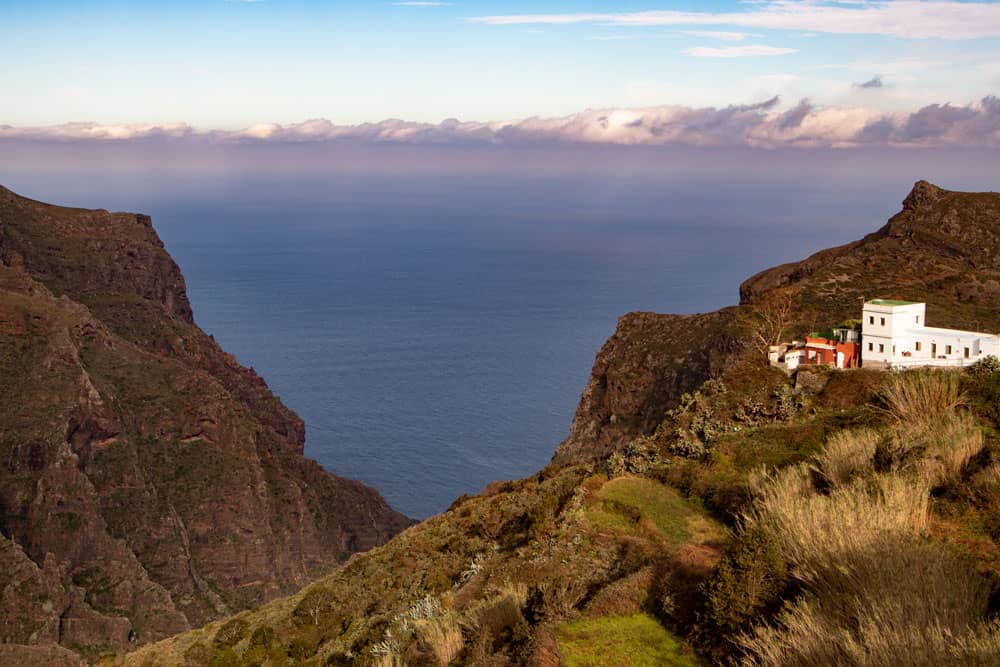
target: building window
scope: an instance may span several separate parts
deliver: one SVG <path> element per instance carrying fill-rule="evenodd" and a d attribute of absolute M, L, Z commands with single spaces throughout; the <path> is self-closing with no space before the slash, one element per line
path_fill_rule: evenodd
<path fill-rule="evenodd" d="M 895 356 L 896 354 L 896 347 L 894 344 L 892 347 L 892 355 Z"/>
<path fill-rule="evenodd" d="M 884 344 L 879 344 L 879 351 L 880 353 L 884 353 Z"/>
<path fill-rule="evenodd" d="M 868 349 L 869 351 L 873 351 L 874 348 L 874 344 L 870 342 L 869 344 L 868 342 Z"/>
<path fill-rule="evenodd" d="M 945 354 L 948 355 L 952 354 L 952 346 L 950 345 L 946 345 L 945 348 Z"/>
<path fill-rule="evenodd" d="M 874 325 L 874 316 L 870 316 L 869 319 L 869 323 L 872 325 Z"/>
<path fill-rule="evenodd" d="M 968 359 L 969 357 L 970 359 L 970 349 L 969 347 L 965 347 L 964 350 L 964 358 Z"/>
<path fill-rule="evenodd" d="M 922 344 L 920 341 L 918 341 L 916 342 L 915 343 L 915 351 L 919 352 L 920 350 L 921 352 Z"/>
<path fill-rule="evenodd" d="M 881 326 L 885 326 L 885 319 L 886 318 L 882 317 L 880 319 L 880 324 Z"/>
<path fill-rule="evenodd" d="M 915 315 L 915 323 L 919 324 L 920 318 L 918 314 L 916 317 Z"/>
<path fill-rule="evenodd" d="M 931 352 L 931 354 L 932 358 L 936 358 L 937 354 L 937 347 L 936 343 L 932 343 Z"/>

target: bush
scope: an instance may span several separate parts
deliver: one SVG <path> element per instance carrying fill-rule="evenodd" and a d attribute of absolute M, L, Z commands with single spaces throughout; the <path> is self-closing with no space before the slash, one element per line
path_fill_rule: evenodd
<path fill-rule="evenodd" d="M 773 535 L 759 526 L 750 526 L 742 529 L 737 539 L 729 548 L 712 577 L 703 584 L 704 606 L 701 631 L 713 632 L 717 630 L 727 634 L 732 634 L 744 628 L 764 610 L 775 605 L 787 584 L 787 565 L 781 552 L 780 545 Z"/>
<path fill-rule="evenodd" d="M 1000 362 L 994 357 L 990 357 L 985 360 L 978 362 L 969 369 L 968 380 L 973 406 L 976 412 L 986 418 L 995 426 L 1000 426 Z"/>

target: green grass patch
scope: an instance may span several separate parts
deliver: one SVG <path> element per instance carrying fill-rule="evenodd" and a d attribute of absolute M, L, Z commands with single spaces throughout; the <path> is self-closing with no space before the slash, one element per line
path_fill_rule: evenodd
<path fill-rule="evenodd" d="M 649 615 L 642 613 L 626 616 L 615 616 L 579 620 L 561 625 L 557 630 L 557 639 L 567 667 L 697 667 L 705 664 Z"/>
<path fill-rule="evenodd" d="M 706 520 L 702 513 L 688 503 L 674 490 L 649 478 L 629 477 L 620 477 L 605 483 L 597 493 L 598 502 L 587 509 L 586 518 L 595 528 L 617 530 L 633 534 L 641 531 L 645 528 L 652 530 L 671 542 L 682 543 L 706 537 Z"/>

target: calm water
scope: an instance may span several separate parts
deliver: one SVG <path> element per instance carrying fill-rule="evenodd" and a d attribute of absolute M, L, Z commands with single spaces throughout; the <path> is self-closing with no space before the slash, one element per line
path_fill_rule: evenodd
<path fill-rule="evenodd" d="M 452 178 L 329 174 L 312 178 L 260 174 L 238 178 L 157 180 L 156 188 L 119 175 L 28 177 L 7 174 L 5 184 L 38 198 L 79 205 L 148 211 L 168 248 L 183 269 L 198 323 L 244 364 L 257 368 L 275 392 L 307 421 L 307 453 L 331 471 L 376 486 L 394 507 L 416 518 L 438 513 L 462 493 L 476 492 L 492 480 L 529 476 L 547 463 L 557 443 L 564 438 L 596 353 L 622 313 L 637 309 L 670 312 L 701 312 L 737 302 L 739 281 L 758 270 L 874 230 L 896 209 L 912 180 L 859 188 L 846 198 L 840 185 L 803 187 L 785 182 L 770 188 L 744 180 L 712 185 L 656 179 L 549 178 L 485 175 Z"/>

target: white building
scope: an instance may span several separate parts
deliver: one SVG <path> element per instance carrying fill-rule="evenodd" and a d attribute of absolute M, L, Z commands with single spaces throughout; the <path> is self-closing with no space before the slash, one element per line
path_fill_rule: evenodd
<path fill-rule="evenodd" d="M 1000 356 L 1000 338 L 994 334 L 927 327 L 925 321 L 925 303 L 881 299 L 865 302 L 863 309 L 862 334 L 862 366 L 867 367 L 955 366 L 969 365 L 989 356 Z"/>

